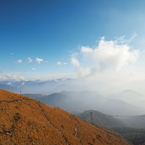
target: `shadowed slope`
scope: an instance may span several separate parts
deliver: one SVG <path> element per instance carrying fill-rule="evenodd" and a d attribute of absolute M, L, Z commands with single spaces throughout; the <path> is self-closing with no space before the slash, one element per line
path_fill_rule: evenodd
<path fill-rule="evenodd" d="M 127 141 L 125 140 L 119 135 L 104 129 L 100 127 L 96 127 L 87 123 L 72 115 L 56 107 L 50 107 L 43 104 L 38 101 L 32 99 L 27 97 L 6 91 L 0 89 L 0 145 L 6 145 L 10 144 L 12 145 L 19 144 L 24 145 L 28 144 L 39 145 L 110 145 L 128 145 Z"/>
<path fill-rule="evenodd" d="M 121 127 L 130 127 L 132 126 L 120 120 L 119 119 L 109 115 L 104 114 L 100 112 L 92 110 L 86 110 L 85 112 L 77 114 L 76 116 L 83 120 L 84 120 L 89 123 L 93 122 L 93 124 L 98 125 L 104 127 L 112 127 L 116 126 Z M 90 113 L 92 113 L 92 119 L 91 121 L 91 117 Z"/>

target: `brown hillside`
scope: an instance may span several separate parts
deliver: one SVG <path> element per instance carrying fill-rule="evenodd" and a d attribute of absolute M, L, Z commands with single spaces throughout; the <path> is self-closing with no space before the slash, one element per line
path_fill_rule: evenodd
<path fill-rule="evenodd" d="M 51 107 L 47 106 L 40 102 L 27 97 L 0 89 L 0 145 L 128 145 L 127 141 L 125 140 L 119 135 L 104 129 L 100 127 L 96 127 L 92 125 L 88 124 L 75 116 L 68 113 L 56 107 Z"/>

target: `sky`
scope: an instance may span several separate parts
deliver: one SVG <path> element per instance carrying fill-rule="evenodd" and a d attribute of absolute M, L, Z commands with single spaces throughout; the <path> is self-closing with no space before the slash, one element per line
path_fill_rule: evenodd
<path fill-rule="evenodd" d="M 0 81 L 5 80 L 38 80 L 36 79 L 44 80 L 60 78 L 74 78 L 82 81 L 86 80 L 90 81 L 93 80 L 112 83 L 116 85 L 117 82 L 118 86 L 121 82 L 126 83 L 145 80 L 145 35 L 144 31 L 145 21 L 145 0 L 65 0 L 0 0 Z"/>

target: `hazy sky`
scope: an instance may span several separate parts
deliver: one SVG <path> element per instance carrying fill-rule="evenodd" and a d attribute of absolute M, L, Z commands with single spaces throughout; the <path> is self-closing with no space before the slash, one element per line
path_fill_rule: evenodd
<path fill-rule="evenodd" d="M 62 77 L 73 77 L 73 78 L 103 81 L 106 80 L 116 85 L 116 82 L 121 83 L 117 80 L 130 82 L 133 81 L 145 81 L 145 55 L 144 51 L 145 43 L 145 0 L 0 0 L 0 80 L 15 79 L 17 80 L 22 79 L 30 80 L 41 79 L 50 79 Z"/>

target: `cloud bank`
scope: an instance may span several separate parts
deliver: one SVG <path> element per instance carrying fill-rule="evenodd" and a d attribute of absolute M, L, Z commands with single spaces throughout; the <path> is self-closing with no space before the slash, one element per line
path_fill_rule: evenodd
<path fill-rule="evenodd" d="M 132 50 L 131 46 L 127 43 L 121 39 L 121 43 L 119 40 L 110 41 L 106 41 L 105 38 L 106 37 L 102 37 L 98 44 L 95 48 L 91 48 L 87 46 L 81 46 L 80 54 L 86 62 L 90 61 L 92 65 L 87 68 L 86 67 L 82 67 L 79 61 L 76 56 L 73 55 L 71 59 L 71 63 L 75 66 L 75 73 L 80 77 L 86 77 L 97 73 L 98 72 L 103 72 L 107 70 L 112 70 L 119 71 L 123 68 L 127 66 L 131 63 L 134 63 L 137 59 L 139 55 L 139 51 L 135 50 Z"/>
<path fill-rule="evenodd" d="M 22 76 L 14 75 L 8 74 L 4 76 L 0 75 L 0 81 L 6 81 L 4 80 L 15 81 L 19 81 L 24 80 L 26 79 Z"/>
<path fill-rule="evenodd" d="M 73 56 L 71 59 L 71 63 L 76 67 L 79 67 L 80 65 L 79 61 Z"/>

